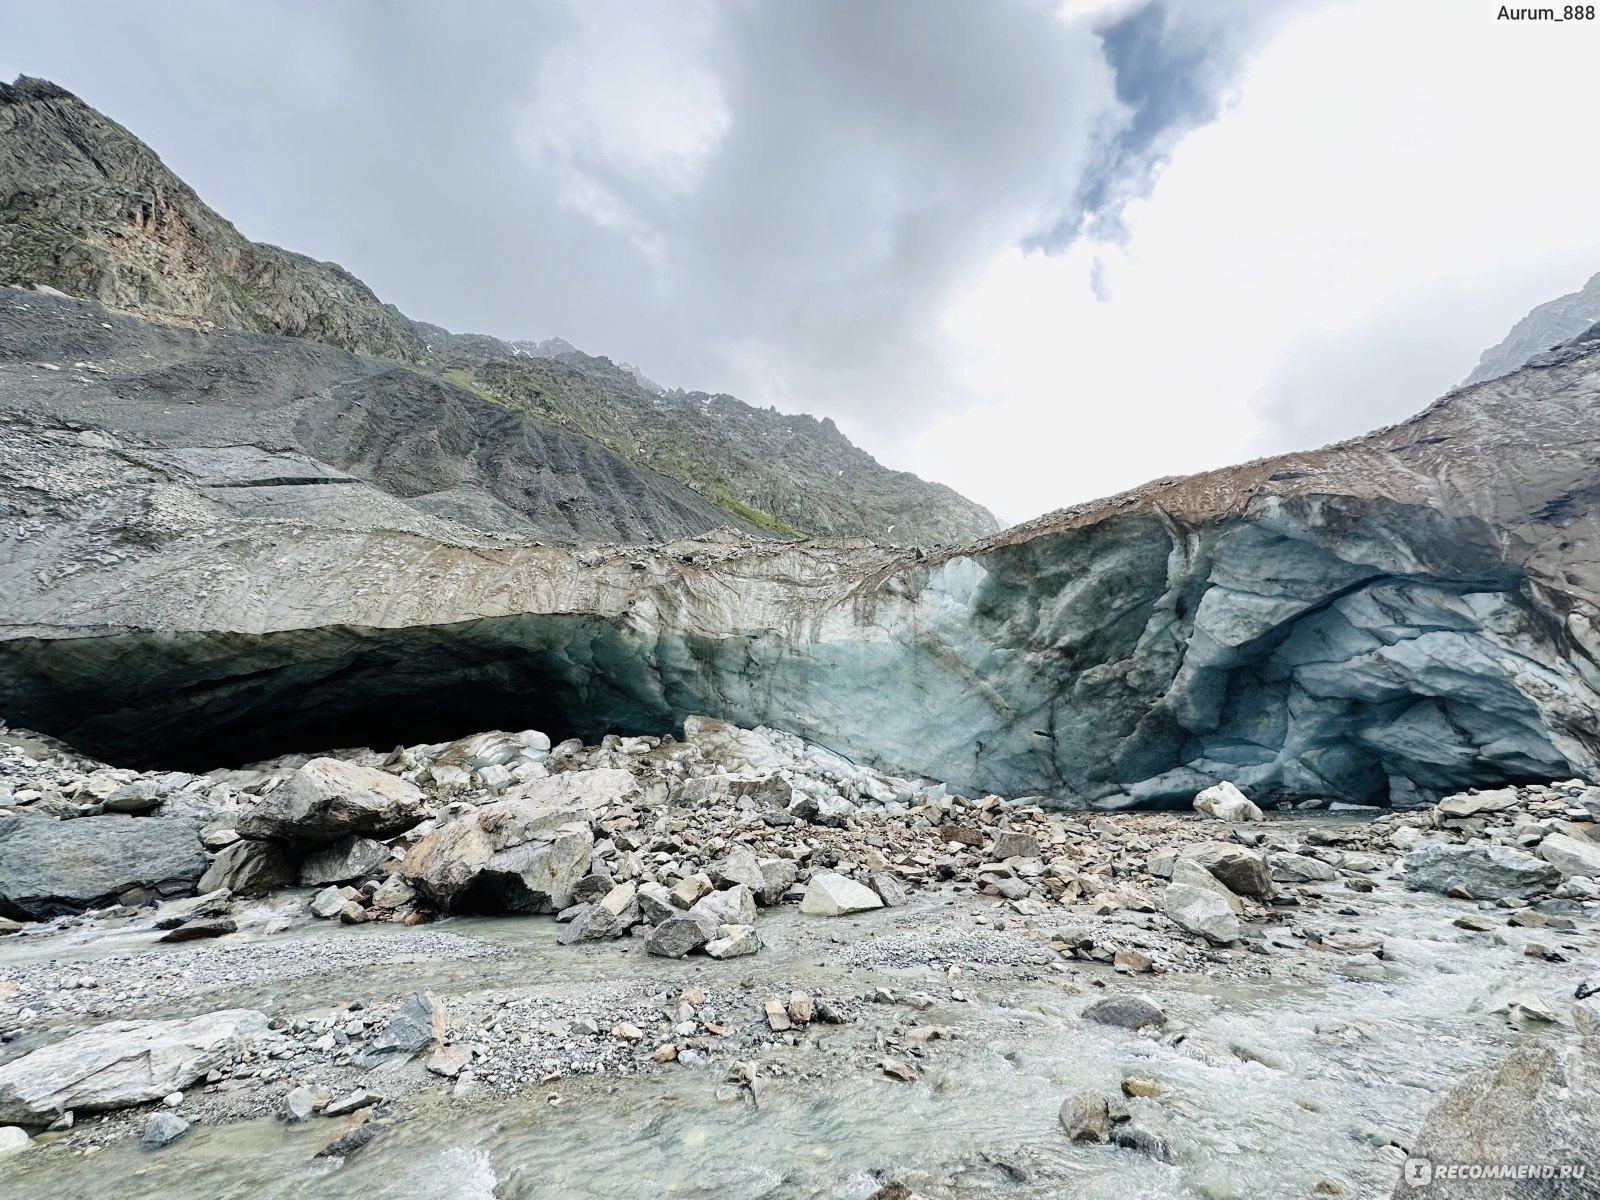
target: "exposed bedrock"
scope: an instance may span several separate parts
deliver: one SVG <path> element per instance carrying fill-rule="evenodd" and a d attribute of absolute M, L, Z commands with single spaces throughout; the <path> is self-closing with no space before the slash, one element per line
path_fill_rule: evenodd
<path fill-rule="evenodd" d="M 1119 498 L 1064 511 L 956 552 L 930 557 L 851 542 L 774 544 L 715 534 L 648 549 L 546 547 L 349 524 L 309 512 L 292 521 L 230 516 L 179 476 L 134 472 L 128 452 L 37 434 L 25 448 L 38 499 L 0 545 L 0 714 L 117 762 L 207 767 L 280 751 L 438 739 L 495 726 L 584 735 L 667 731 L 695 712 L 788 729 L 865 763 L 970 789 L 1105 805 L 1172 803 L 1226 778 L 1260 798 L 1416 802 L 1475 785 L 1599 774 L 1595 494 L 1600 488 L 1600 357 L 1578 344 L 1534 368 L 1449 396 L 1412 421 L 1333 448 L 1150 485 Z"/>

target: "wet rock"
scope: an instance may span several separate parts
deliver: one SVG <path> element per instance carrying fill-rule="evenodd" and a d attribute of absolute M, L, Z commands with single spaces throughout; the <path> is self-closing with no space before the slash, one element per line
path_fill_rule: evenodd
<path fill-rule="evenodd" d="M 237 932 L 237 924 L 231 917 L 193 919 L 169 931 L 157 940 L 162 943 L 173 943 L 214 938 Z"/>
<path fill-rule="evenodd" d="M 1551 833 L 1542 840 L 1537 849 L 1537 854 L 1556 868 L 1566 877 L 1580 876 L 1600 880 L 1600 842 L 1576 838 L 1560 833 Z"/>
<path fill-rule="evenodd" d="M 556 912 L 571 905 L 574 885 L 587 873 L 594 845 L 592 832 L 581 811 L 512 799 L 488 803 L 439 827 L 411 847 L 400 870 L 403 877 L 425 897 L 447 910 L 463 909 L 514 912 Z"/>
<path fill-rule="evenodd" d="M 1164 1090 L 1157 1080 L 1140 1076 L 1129 1076 L 1122 1081 L 1121 1088 L 1124 1095 L 1131 1098 L 1151 1098 L 1161 1095 Z"/>
<path fill-rule="evenodd" d="M 449 1015 L 441 1002 L 430 991 L 420 990 L 411 994 L 392 1017 L 383 1031 L 373 1042 L 372 1049 L 375 1053 L 397 1052 L 411 1054 L 423 1049 L 434 1042 L 443 1040 L 449 1029 Z"/>
<path fill-rule="evenodd" d="M 4 917 L 0 917 L 0 936 L 6 936 L 20 932 L 24 927 L 23 923 Z"/>
<path fill-rule="evenodd" d="M 375 873 L 390 857 L 390 849 L 386 844 L 369 838 L 353 835 L 341 839 L 311 853 L 302 860 L 298 876 L 301 886 L 315 887 L 363 879 Z"/>
<path fill-rule="evenodd" d="M 1591 997 L 1575 1002 L 1572 1009 L 1573 1024 L 1581 1037 L 1600 1037 L 1600 1000 Z"/>
<path fill-rule="evenodd" d="M 1153 970 L 1153 963 L 1149 955 L 1137 950 L 1129 948 L 1124 948 L 1116 950 L 1113 956 L 1113 966 L 1117 971 L 1127 973 L 1147 973 Z"/>
<path fill-rule="evenodd" d="M 334 919 L 338 917 L 348 900 L 340 887 L 330 886 L 315 894 L 310 903 L 310 910 L 316 916 L 323 919 Z"/>
<path fill-rule="evenodd" d="M 1163 1010 L 1146 996 L 1134 993 L 1120 993 L 1105 997 L 1087 1006 L 1080 1014 L 1084 1019 L 1101 1024 L 1136 1030 L 1149 1026 L 1163 1026 L 1167 1019 Z"/>
<path fill-rule="evenodd" d="M 1162 897 L 1163 912 L 1179 926 L 1189 932 L 1199 935 L 1216 944 L 1226 944 L 1239 938 L 1242 932 L 1239 921 L 1226 901 L 1214 891 L 1182 883 L 1172 883 L 1164 889 Z"/>
<path fill-rule="evenodd" d="M 381 1102 L 381 1097 L 363 1088 L 357 1088 L 343 1096 L 329 1102 L 322 1111 L 323 1116 L 332 1118 L 343 1116 Z"/>
<path fill-rule="evenodd" d="M 1512 985 L 1495 991 L 1482 1002 L 1482 1009 L 1491 1014 L 1505 1016 L 1509 1022 L 1519 1025 L 1530 1023 L 1557 1024 L 1561 1018 L 1550 1001 L 1545 996 L 1533 989 Z"/>
<path fill-rule="evenodd" d="M 656 926 L 646 938 L 645 947 L 648 954 L 662 957 L 680 958 L 704 945 L 708 939 L 707 930 L 700 922 L 686 915 L 678 915 Z"/>
<path fill-rule="evenodd" d="M 1405 1174 L 1393 1190 L 1394 1200 L 1425 1200 L 1446 1191 L 1455 1200 L 1497 1200 L 1509 1196 L 1557 1200 L 1593 1200 L 1594 1132 L 1600 1125 L 1600 1039 L 1583 1038 L 1560 1045 L 1529 1045 L 1518 1048 L 1492 1068 L 1467 1076 L 1429 1113 L 1411 1147 L 1410 1158 L 1431 1163 L 1491 1163 L 1587 1166 L 1586 1178 L 1536 1179 L 1509 1183 L 1501 1179 L 1425 1179 L 1415 1183 Z"/>
<path fill-rule="evenodd" d="M 843 915 L 884 907 L 881 898 L 866 887 L 844 876 L 830 872 L 818 872 L 809 882 L 799 910 L 810 915 L 834 916 Z"/>
<path fill-rule="evenodd" d="M 300 1123 L 314 1117 L 317 1097 L 315 1089 L 303 1085 L 292 1089 L 284 1097 L 281 1110 L 282 1117 L 290 1123 Z"/>
<path fill-rule="evenodd" d="M 1071 1141 L 1100 1143 L 1107 1140 L 1111 1127 L 1107 1098 L 1098 1091 L 1087 1089 L 1072 1093 L 1064 1100 L 1058 1112 L 1058 1120 Z"/>
<path fill-rule="evenodd" d="M 426 817 L 425 796 L 415 785 L 386 772 L 331 758 L 315 758 L 304 764 L 281 785 L 241 814 L 235 824 L 241 836 L 310 845 L 332 842 L 351 834 L 384 837 L 399 833 Z"/>
<path fill-rule="evenodd" d="M 161 895 L 188 894 L 207 869 L 207 858 L 192 823 L 177 818 L 115 816 L 91 816 L 62 822 L 37 816 L 0 823 L 0 915 L 19 920 L 40 920 L 109 903 L 130 890 L 139 888 Z"/>
<path fill-rule="evenodd" d="M 880 1068 L 884 1074 L 898 1081 L 907 1083 L 916 1082 L 919 1077 L 916 1071 L 908 1064 L 902 1060 L 891 1058 L 885 1058 L 880 1063 Z"/>
<path fill-rule="evenodd" d="M 121 1108 L 160 1099 L 233 1060 L 240 1051 L 267 1035 L 267 1017 L 254 1010 L 234 1009 L 179 1020 L 110 1022 L 41 1048 L 0 1066 L 0 1121 L 26 1125 L 45 1124 L 69 1110 L 81 1113 Z"/>
<path fill-rule="evenodd" d="M 16 1126 L 5 1126 L 0 1128 L 0 1160 L 27 1148 L 31 1145 L 31 1138 L 26 1130 Z"/>
<path fill-rule="evenodd" d="M 1142 1126 L 1133 1120 L 1114 1125 L 1109 1140 L 1119 1147 L 1136 1151 L 1162 1162 L 1171 1163 L 1176 1161 L 1177 1156 L 1171 1143 L 1163 1136 Z"/>
<path fill-rule="evenodd" d="M 154 1114 L 147 1120 L 141 1138 L 141 1147 L 148 1151 L 158 1150 L 169 1145 L 189 1130 L 190 1123 L 171 1112 L 159 1112 Z"/>
<path fill-rule="evenodd" d="M 1224 781 L 1197 793 L 1193 801 L 1193 808 L 1200 813 L 1231 823 L 1252 822 L 1263 819 L 1263 812 L 1230 782 Z"/>
<path fill-rule="evenodd" d="M 1412 889 L 1447 893 L 1453 888 L 1462 888 L 1475 898 L 1486 899 L 1521 896 L 1550 889 L 1561 883 L 1561 873 L 1554 865 L 1521 851 L 1503 845 L 1484 845 L 1430 844 L 1411 851 L 1403 860 L 1405 885 Z"/>
<path fill-rule="evenodd" d="M 239 840 L 225 847 L 216 857 L 197 884 L 198 890 L 206 892 L 225 888 L 237 896 L 260 897 L 293 882 L 294 872 L 282 848 L 271 842 L 252 840 Z"/>
<path fill-rule="evenodd" d="M 1494 922 L 1477 914 L 1464 914 L 1452 922 L 1456 927 L 1475 932 L 1485 932 L 1495 928 Z"/>
<path fill-rule="evenodd" d="M 711 957 L 717 959 L 725 959 L 755 954 L 761 947 L 761 941 L 753 926 L 729 924 L 722 927 L 720 937 L 709 940 L 705 945 L 705 951 Z"/>
<path fill-rule="evenodd" d="M 370 1118 L 354 1129 L 338 1137 L 318 1151 L 314 1157 L 332 1159 L 346 1159 L 367 1146 L 382 1132 L 383 1126 Z"/>

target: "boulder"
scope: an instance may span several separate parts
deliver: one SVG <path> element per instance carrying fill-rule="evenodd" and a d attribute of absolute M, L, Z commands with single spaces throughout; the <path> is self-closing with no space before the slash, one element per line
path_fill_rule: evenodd
<path fill-rule="evenodd" d="M 1150 1026 L 1163 1026 L 1167 1019 L 1163 1010 L 1145 995 L 1134 993 L 1120 993 L 1105 997 L 1090 1004 L 1082 1011 L 1081 1016 L 1086 1020 L 1101 1024 L 1135 1030 Z"/>
<path fill-rule="evenodd" d="M 1170 883 L 1189 886 L 1214 893 L 1222 899 L 1234 914 L 1242 914 L 1244 910 L 1243 901 L 1216 877 L 1199 864 L 1188 859 L 1179 859 L 1174 865 Z"/>
<path fill-rule="evenodd" d="M 2 1126 L 0 1130 L 0 1159 L 27 1148 L 31 1145 L 31 1138 L 26 1130 L 16 1126 Z"/>
<path fill-rule="evenodd" d="M 658 882 L 650 881 L 639 885 L 636 895 L 643 920 L 653 925 L 659 924 L 675 916 L 681 915 L 681 911 L 673 904 L 670 893 L 666 887 Z"/>
<path fill-rule="evenodd" d="M 442 1042 L 449 1030 L 450 1018 L 442 1003 L 430 991 L 420 990 L 411 994 L 390 1019 L 388 1024 L 372 1043 L 372 1050 L 376 1053 L 397 1052 L 407 1054 L 415 1053 L 435 1042 Z"/>
<path fill-rule="evenodd" d="M 178 943 L 193 940 L 209 939 L 223 936 L 237 932 L 237 924 L 232 917 L 216 917 L 190 920 L 173 928 L 157 940 L 161 943 Z"/>
<path fill-rule="evenodd" d="M 1241 927 L 1238 919 L 1226 901 L 1214 891 L 1178 882 L 1167 885 L 1163 893 L 1162 904 L 1163 912 L 1186 931 L 1202 936 L 1213 943 L 1227 944 L 1241 936 Z"/>
<path fill-rule="evenodd" d="M 141 1148 L 151 1151 L 161 1149 L 170 1144 L 190 1129 L 190 1123 L 172 1112 L 157 1112 L 150 1117 L 146 1123 L 141 1138 Z"/>
<path fill-rule="evenodd" d="M 1088 1088 L 1073 1093 L 1064 1100 L 1058 1112 L 1058 1120 L 1072 1142 L 1105 1142 L 1110 1134 L 1111 1124 L 1108 1100 L 1102 1093 Z"/>
<path fill-rule="evenodd" d="M 640 794 L 639 783 L 631 772 L 620 768 L 593 768 L 556 774 L 530 780 L 507 791 L 504 798 L 542 805 L 584 809 L 590 811 L 635 800 Z"/>
<path fill-rule="evenodd" d="M 844 915 L 883 907 L 883 900 L 868 888 L 844 876 L 830 872 L 820 872 L 811 878 L 800 906 L 802 912 L 812 915 L 833 916 Z"/>
<path fill-rule="evenodd" d="M 374 874 L 390 856 L 390 848 L 381 841 L 353 835 L 338 840 L 309 854 L 302 860 L 299 871 L 300 886 L 314 887 L 356 881 Z"/>
<path fill-rule="evenodd" d="M 1336 878 L 1337 872 L 1332 866 L 1318 859 L 1294 853 L 1281 851 L 1268 853 L 1267 860 L 1273 881 L 1295 883 L 1329 881 Z"/>
<path fill-rule="evenodd" d="M 509 799 L 484 805 L 446 823 L 410 847 L 400 873 L 418 892 L 443 909 L 506 912 L 545 912 L 562 910 L 572 904 L 574 886 L 588 871 L 594 839 L 584 810 Z"/>
<path fill-rule="evenodd" d="M 750 925 L 729 924 L 722 927 L 721 936 L 708 941 L 704 947 L 707 954 L 714 959 L 725 959 L 755 954 L 761 947 L 761 941 L 755 929 Z"/>
<path fill-rule="evenodd" d="M 196 886 L 200 892 L 209 892 L 224 888 L 236 896 L 257 897 L 293 883 L 294 872 L 282 848 L 275 843 L 255 840 L 239 840 L 221 849 Z"/>
<path fill-rule="evenodd" d="M 307 845 L 327 844 L 353 833 L 386 838 L 419 823 L 427 814 L 424 795 L 415 785 L 387 772 L 327 757 L 310 760 L 288 777 L 280 786 L 239 815 L 235 825 L 241 836 Z"/>
<path fill-rule="evenodd" d="M 1538 845 L 1537 852 L 1538 856 L 1556 867 L 1564 877 L 1580 876 L 1593 879 L 1600 879 L 1600 842 L 1577 838 L 1561 833 L 1551 833 Z"/>
<path fill-rule="evenodd" d="M 1411 1146 L 1410 1160 L 1429 1165 L 1426 1174 L 1409 1164 L 1391 1195 L 1397 1200 L 1426 1200 L 1446 1192 L 1454 1200 L 1500 1200 L 1505 1197 L 1551 1200 L 1594 1200 L 1595 1130 L 1600 1128 L 1600 1038 L 1582 1038 L 1560 1045 L 1527 1045 L 1516 1049 L 1496 1066 L 1467 1076 L 1430 1111 Z M 1518 1181 L 1482 1178 L 1435 1178 L 1431 1165 L 1450 1163 L 1538 1164 L 1559 1171 L 1563 1166 L 1588 1168 L 1581 1178 L 1534 1178 Z"/>
<path fill-rule="evenodd" d="M 1444 820 L 1460 820 L 1490 812 L 1500 812 L 1515 806 L 1519 802 L 1515 788 L 1504 788 L 1473 794 L 1462 793 L 1446 797 L 1437 804 L 1433 810 L 1436 818 Z"/>
<path fill-rule="evenodd" d="M 996 861 L 1003 861 L 1012 857 L 1039 858 L 1041 851 L 1037 838 L 1029 834 L 1012 831 L 999 831 L 994 835 L 993 848 L 993 856 Z"/>
<path fill-rule="evenodd" d="M 63 821 L 38 817 L 0 822 L 0 915 L 20 920 L 39 920 L 110 903 L 129 891 L 160 896 L 190 893 L 207 868 L 207 858 L 193 824 L 185 820 L 153 817 L 95 816 Z"/>
<path fill-rule="evenodd" d="M 756 919 L 757 911 L 752 891 L 742 884 L 711 893 L 698 900 L 689 911 L 688 915 L 701 923 L 706 930 L 708 938 L 717 936 L 722 925 L 753 925 Z"/>
<path fill-rule="evenodd" d="M 1185 857 L 1201 865 L 1233 893 L 1243 896 L 1270 897 L 1273 891 L 1271 870 L 1266 855 L 1237 844 L 1219 842 L 1210 842 L 1186 849 L 1183 853 Z"/>
<path fill-rule="evenodd" d="M 1263 812 L 1230 782 L 1224 781 L 1201 791 L 1194 797 L 1193 808 L 1203 814 L 1232 823 L 1260 821 L 1263 816 Z"/>
<path fill-rule="evenodd" d="M 721 887 L 743 885 L 755 893 L 760 893 L 765 886 L 765 879 L 755 855 L 747 846 L 735 846 L 727 855 L 710 866 L 707 872 L 714 885 Z"/>
<path fill-rule="evenodd" d="M 1411 889 L 1447 893 L 1453 888 L 1463 888 L 1475 899 L 1494 899 L 1526 895 L 1553 888 L 1561 882 L 1562 875 L 1556 866 L 1530 854 L 1502 845 L 1465 845 L 1434 843 L 1416 849 L 1404 857 L 1404 883 Z"/>
<path fill-rule="evenodd" d="M 180 1020 L 142 1020 L 110 1022 L 35 1050 L 0 1067 L 0 1122 L 31 1126 L 48 1124 L 68 1110 L 81 1113 L 123 1108 L 156 1100 L 181 1089 L 226 1063 L 269 1032 L 266 1015 L 254 1010 L 233 1009 Z"/>
<path fill-rule="evenodd" d="M 798 868 L 794 861 L 782 858 L 762 859 L 760 865 L 764 883 L 757 896 L 759 904 L 770 907 L 779 904 L 787 892 L 796 882 L 798 875 Z"/>
<path fill-rule="evenodd" d="M 708 940 L 708 930 L 700 922 L 686 915 L 679 915 L 670 918 L 655 927 L 646 939 L 645 947 L 648 954 L 671 958 L 680 958 L 706 944 Z"/>
<path fill-rule="evenodd" d="M 882 901 L 885 907 L 898 907 L 906 904 L 907 894 L 904 886 L 896 876 L 886 871 L 877 871 L 869 874 L 867 883 L 870 888 Z"/>
<path fill-rule="evenodd" d="M 331 885 L 317 893 L 310 901 L 310 910 L 317 917 L 330 920 L 338 917 L 348 900 L 339 887 Z"/>

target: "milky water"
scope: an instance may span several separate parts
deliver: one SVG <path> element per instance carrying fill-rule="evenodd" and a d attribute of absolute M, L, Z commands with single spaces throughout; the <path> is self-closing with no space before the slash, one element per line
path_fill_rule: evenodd
<path fill-rule="evenodd" d="M 1066 978 L 1034 968 L 1029 979 L 969 969 L 957 982 L 969 1002 L 951 1000 L 952 980 L 931 966 L 897 970 L 840 967 L 822 930 L 840 927 L 785 911 L 762 916 L 767 947 L 757 959 L 668 963 L 611 946 L 555 948 L 547 920 L 445 921 L 438 928 L 511 946 L 511 957 L 478 963 L 422 963 L 384 968 L 386 991 L 427 983 L 457 992 L 567 979 L 581 981 L 646 977 L 666 988 L 756 975 L 834 991 L 883 985 L 926 992 L 940 1002 L 926 1014 L 877 1008 L 854 1027 L 816 1027 L 807 1045 L 762 1053 L 773 1074 L 758 1097 L 718 1098 L 722 1071 L 674 1066 L 637 1075 L 567 1079 L 508 1099 L 453 1101 L 440 1092 L 404 1102 L 403 1121 L 341 1167 L 310 1158 L 332 1134 L 326 1120 L 293 1127 L 271 1119 L 193 1131 L 155 1155 L 128 1139 L 86 1158 L 30 1152 L 0 1167 L 0 1197 L 33 1200 L 106 1194 L 191 1200 L 348 1197 L 374 1200 L 717 1197 L 721 1200 L 867 1196 L 887 1178 L 901 1178 L 934 1198 L 1303 1197 L 1332 1183 L 1349 1196 L 1388 1195 L 1400 1153 L 1426 1112 L 1459 1077 L 1529 1040 L 1570 1036 L 1570 1030 L 1518 1029 L 1473 1007 L 1498 986 L 1535 985 L 1564 1013 L 1577 981 L 1595 970 L 1593 937 L 1540 930 L 1470 935 L 1449 924 L 1469 906 L 1388 886 L 1360 900 L 1362 926 L 1387 937 L 1385 962 L 1366 966 L 1303 949 L 1276 951 L 1264 961 L 1325 966 L 1315 983 L 1247 975 L 1261 961 L 1241 954 L 1209 976 L 1126 978 L 1090 967 Z M 1174 1166 L 1119 1148 L 1068 1144 L 1055 1117 L 1063 1096 L 1081 1086 L 1113 1093 L 1131 1073 L 1159 1080 L 1164 1096 L 1128 1101 L 1138 1121 L 1168 1136 L 1180 1153 Z M 1096 980 L 1151 991 L 1173 1017 L 1168 1038 L 1155 1039 L 1079 1021 Z M 878 1030 L 913 1016 L 963 1035 L 930 1044 L 919 1084 L 897 1084 L 876 1073 Z M 988 901 L 925 899 L 911 912 L 868 914 L 850 936 L 963 927 Z M 1569 964 L 1537 963 L 1521 954 L 1531 937 L 1577 948 Z M 358 937 L 405 937 L 405 929 L 359 933 Z M 270 1002 L 272 988 L 251 987 L 249 999 Z M 355 980 L 321 980 L 322 991 Z"/>

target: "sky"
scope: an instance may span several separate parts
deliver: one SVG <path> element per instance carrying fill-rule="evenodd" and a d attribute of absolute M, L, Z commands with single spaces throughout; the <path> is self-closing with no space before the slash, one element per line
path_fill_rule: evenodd
<path fill-rule="evenodd" d="M 1010 522 L 1170 475 L 1325 443 L 1409 416 L 1458 382 L 1531 306 L 1577 288 L 1600 267 L 1600 157 L 1587 151 L 1600 25 L 1503 22 L 1480 0 L 607 0 L 266 0 L 143 5 L 74 0 L 0 10 L 0 74 L 49 77 L 133 130 L 245 234 L 343 264 L 411 316 L 459 330 L 538 339 L 554 336 L 634 365 L 661 382 L 827 417 L 886 464 L 950 484 Z"/>

